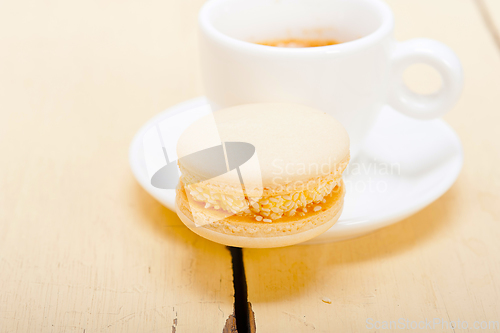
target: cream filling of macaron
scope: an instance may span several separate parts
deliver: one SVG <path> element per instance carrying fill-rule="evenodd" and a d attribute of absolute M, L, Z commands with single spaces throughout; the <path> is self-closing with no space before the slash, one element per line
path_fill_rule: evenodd
<path fill-rule="evenodd" d="M 205 208 L 220 209 L 241 216 L 253 216 L 257 221 L 272 222 L 279 219 L 284 216 L 292 216 L 296 215 L 303 216 L 310 210 L 314 211 L 318 211 L 322 209 L 321 204 L 326 202 L 325 198 L 332 193 L 341 182 L 341 177 L 325 177 L 315 184 L 314 188 L 308 188 L 283 195 L 270 196 L 258 198 L 246 197 L 243 195 L 232 195 L 214 192 L 195 183 L 190 185 L 185 185 L 186 190 L 195 201 L 205 203 Z"/>

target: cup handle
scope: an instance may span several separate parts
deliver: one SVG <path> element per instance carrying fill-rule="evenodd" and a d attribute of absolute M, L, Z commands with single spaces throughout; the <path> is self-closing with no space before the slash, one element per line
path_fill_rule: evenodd
<path fill-rule="evenodd" d="M 463 84 L 463 73 L 460 61 L 454 52 L 447 46 L 437 41 L 429 39 L 414 39 L 405 42 L 397 43 L 391 57 L 392 78 L 389 89 L 388 103 L 395 109 L 404 114 L 417 119 L 430 119 L 437 118 L 443 115 L 452 108 L 460 96 Z M 438 71 L 441 76 L 442 84 L 441 89 L 433 94 L 425 95 L 415 93 L 408 88 L 404 82 L 402 75 L 405 69 L 411 65 L 421 63 L 429 65 Z"/>

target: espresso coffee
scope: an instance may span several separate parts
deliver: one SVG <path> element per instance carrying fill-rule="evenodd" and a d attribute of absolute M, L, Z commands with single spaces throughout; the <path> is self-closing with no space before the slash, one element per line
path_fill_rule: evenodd
<path fill-rule="evenodd" d="M 332 39 L 306 39 L 294 38 L 285 39 L 273 40 L 258 42 L 256 44 L 268 46 L 280 47 L 291 48 L 299 48 L 316 47 L 333 45 L 341 43 Z"/>

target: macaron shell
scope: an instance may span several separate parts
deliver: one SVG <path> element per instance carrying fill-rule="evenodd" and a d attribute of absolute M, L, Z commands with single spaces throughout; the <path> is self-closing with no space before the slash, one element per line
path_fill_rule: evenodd
<path fill-rule="evenodd" d="M 245 181 L 245 186 L 252 186 L 253 180 L 257 181 L 256 186 L 271 187 L 280 186 L 294 182 L 304 182 L 319 176 L 323 176 L 335 171 L 340 163 L 349 158 L 349 139 L 347 133 L 341 124 L 328 114 L 303 105 L 284 103 L 261 103 L 241 105 L 221 110 L 200 119 L 191 125 L 180 137 L 177 148 L 178 156 L 184 156 L 193 152 L 202 150 L 207 148 L 205 137 L 214 138 L 214 122 L 217 129 L 217 134 L 222 142 L 243 142 L 250 143 L 255 146 L 259 166 L 258 174 L 253 175 L 251 170 L 246 170 Z M 198 163 L 186 163 L 181 166 L 195 175 L 203 175 L 203 166 Z M 231 184 L 233 180 L 228 179 L 227 183 Z"/>
<path fill-rule="evenodd" d="M 342 184 L 339 191 L 327 197 L 326 203 L 322 204 L 322 211 L 310 211 L 304 216 L 285 217 L 272 223 L 258 222 L 252 218 L 243 216 L 234 215 L 213 223 L 201 226 L 195 226 L 190 208 L 194 208 L 196 213 L 210 214 L 209 219 L 214 220 L 213 216 L 219 212 L 212 209 L 203 209 L 202 205 L 198 207 L 190 207 L 184 188 L 178 188 L 176 199 L 176 212 L 185 225 L 191 230 L 200 236 L 221 244 L 232 246 L 254 248 L 264 248 L 288 246 L 306 241 L 324 232 L 336 223 L 342 211 L 346 185 Z"/>

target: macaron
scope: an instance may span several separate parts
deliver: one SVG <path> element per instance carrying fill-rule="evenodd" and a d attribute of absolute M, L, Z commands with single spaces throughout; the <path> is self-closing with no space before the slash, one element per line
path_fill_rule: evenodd
<path fill-rule="evenodd" d="M 324 232 L 336 223 L 342 211 L 345 191 L 342 175 L 349 161 L 349 137 L 343 126 L 329 114 L 303 105 L 287 103 L 260 103 L 241 105 L 220 110 L 199 119 L 190 125 L 180 136 L 177 146 L 178 163 L 181 175 L 176 194 L 176 211 L 183 223 L 195 233 L 212 241 L 231 246 L 255 248 L 282 247 L 306 241 Z"/>

